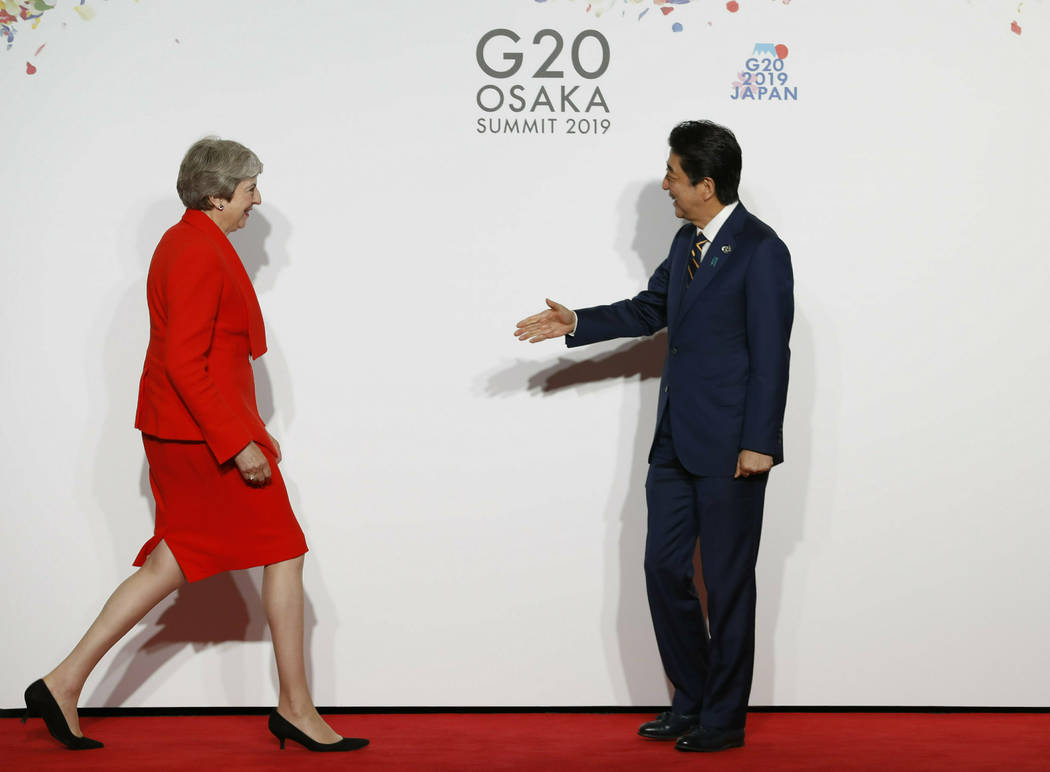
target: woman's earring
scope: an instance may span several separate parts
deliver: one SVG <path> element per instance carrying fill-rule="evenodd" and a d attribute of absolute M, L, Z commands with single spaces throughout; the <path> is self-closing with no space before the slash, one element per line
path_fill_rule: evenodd
<path fill-rule="evenodd" d="M 224 210 L 224 206 L 223 204 L 219 204 L 217 208 L 218 208 L 219 211 L 223 211 Z"/>

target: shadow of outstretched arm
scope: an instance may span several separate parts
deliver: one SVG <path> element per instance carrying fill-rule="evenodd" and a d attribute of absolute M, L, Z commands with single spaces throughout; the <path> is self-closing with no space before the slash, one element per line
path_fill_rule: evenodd
<path fill-rule="evenodd" d="M 582 361 L 572 362 L 562 359 L 557 364 L 534 375 L 529 381 L 529 390 L 538 389 L 544 392 L 552 392 L 583 384 L 591 384 L 609 380 L 638 377 L 643 380 L 660 377 L 667 349 L 666 332 L 660 332 L 655 336 L 623 345 L 606 355 Z"/>
<path fill-rule="evenodd" d="M 633 378 L 648 380 L 660 377 L 667 349 L 666 330 L 651 337 L 622 344 L 612 352 L 582 361 L 560 358 L 554 365 L 540 366 L 533 362 L 520 362 L 487 376 L 485 391 L 489 396 L 506 396 L 526 391 L 546 395 L 580 385 L 594 385 Z"/>

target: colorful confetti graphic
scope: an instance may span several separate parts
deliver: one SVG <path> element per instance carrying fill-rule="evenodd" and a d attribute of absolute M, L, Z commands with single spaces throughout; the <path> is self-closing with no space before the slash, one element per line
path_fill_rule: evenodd
<path fill-rule="evenodd" d="M 694 4 L 699 5 L 699 0 L 580 0 L 580 4 L 586 13 L 599 17 L 607 13 L 619 11 L 619 16 L 640 21 L 648 16 L 650 11 L 656 8 L 660 13 L 648 17 L 652 19 L 666 17 L 675 12 L 679 7 Z M 671 32 L 681 32 L 684 28 L 684 24 L 676 18 L 670 25 Z M 730 2 L 725 7 L 731 12 L 735 12 L 739 7 L 738 2 Z M 558 0 L 532 0 L 537 3 L 552 4 Z M 564 2 L 574 3 L 578 0 L 560 0 Z M 791 0 L 782 0 L 786 4 Z"/>
<path fill-rule="evenodd" d="M 653 6 L 658 7 L 664 16 L 673 12 L 676 6 L 688 5 L 695 0 L 581 0 L 581 5 L 585 6 L 585 13 L 593 13 L 595 17 L 599 17 L 608 12 L 619 10 L 619 16 L 627 16 L 629 10 L 638 21 L 645 16 Z M 537 3 L 552 3 L 556 0 L 533 0 Z M 634 8 L 638 6 L 644 6 L 636 15 Z M 576 2 L 576 0 L 563 0 L 567 2 Z"/>
<path fill-rule="evenodd" d="M 60 0 L 0 0 L 0 40 L 5 46 L 5 50 L 11 50 L 16 40 L 16 36 L 36 30 L 41 20 L 46 13 L 55 11 L 61 4 Z M 88 0 L 73 0 L 70 16 L 75 16 L 86 22 L 95 18 L 95 9 L 88 4 Z M 25 44 L 37 46 L 31 58 L 37 58 L 48 43 L 27 40 Z M 31 61 L 27 61 L 25 70 L 27 75 L 35 75 L 38 71 L 38 66 Z M 61 13 L 51 13 L 49 17 L 50 21 L 42 29 L 54 29 L 54 20 Z M 66 21 L 61 21 L 61 27 L 66 28 Z M 68 3 L 62 10 L 70 11 Z"/>
<path fill-rule="evenodd" d="M 533 2 L 552 5 L 557 2 L 580 4 L 586 13 L 599 17 L 607 13 L 618 10 L 621 17 L 629 16 L 639 22 L 647 16 L 651 19 L 665 17 L 671 14 L 680 6 L 694 5 L 700 7 L 700 0 L 532 0 Z M 741 11 L 742 5 L 738 0 L 729 0 L 725 2 L 718 0 L 718 7 L 728 14 L 736 14 Z M 1010 23 L 1010 32 L 1019 36 L 1023 33 L 1019 21 L 1015 20 Z M 675 20 L 670 26 L 671 32 L 683 32 L 684 26 L 681 21 Z M 771 0 L 786 6 L 793 0 Z M 1018 2 L 1016 15 L 1020 15 L 1024 2 Z M 650 16 L 649 13 L 654 7 L 659 9 L 660 14 Z M 712 22 L 708 19 L 707 26 L 711 26 Z M 711 3 L 705 6 L 710 11 Z"/>
<path fill-rule="evenodd" d="M 0 0 L 0 38 L 6 45 L 6 49 L 10 49 L 14 43 L 17 27 L 27 25 L 35 29 L 40 20 L 46 12 L 51 10 L 56 6 L 41 0 L 24 0 L 20 2 L 13 0 Z M 27 73 L 35 72 L 35 67 L 29 72 L 31 65 L 27 65 Z"/>

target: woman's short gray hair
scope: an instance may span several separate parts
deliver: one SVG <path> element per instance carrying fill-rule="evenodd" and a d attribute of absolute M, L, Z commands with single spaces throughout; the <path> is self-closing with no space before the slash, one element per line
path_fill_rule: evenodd
<path fill-rule="evenodd" d="M 242 180 L 258 176 L 263 171 L 263 164 L 251 150 L 237 142 L 210 136 L 201 139 L 192 145 L 186 153 L 180 166 L 177 183 L 178 194 L 186 208 L 206 211 L 214 208 L 209 198 L 213 197 L 231 200 L 237 186 Z"/>

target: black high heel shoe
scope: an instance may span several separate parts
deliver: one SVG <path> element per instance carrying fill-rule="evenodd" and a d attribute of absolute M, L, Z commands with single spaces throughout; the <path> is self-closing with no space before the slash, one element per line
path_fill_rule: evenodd
<path fill-rule="evenodd" d="M 74 735 L 70 729 L 58 704 L 42 679 L 37 679 L 25 691 L 26 710 L 21 720 L 24 725 L 29 717 L 41 717 L 52 737 L 71 750 L 85 750 L 105 747 L 103 743 L 87 737 Z"/>
<path fill-rule="evenodd" d="M 279 740 L 281 749 L 285 749 L 285 740 L 290 739 L 297 742 L 310 751 L 323 752 L 337 752 L 357 750 L 369 744 L 369 740 L 361 738 L 344 738 L 333 743 L 320 743 L 312 739 L 284 718 L 274 709 L 269 716 L 268 727 L 270 732 Z"/>

